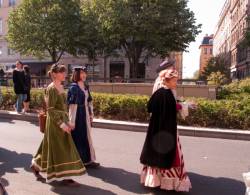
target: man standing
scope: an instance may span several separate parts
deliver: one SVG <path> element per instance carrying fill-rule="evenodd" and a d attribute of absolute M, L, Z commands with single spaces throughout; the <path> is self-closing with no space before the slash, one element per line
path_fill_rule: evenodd
<path fill-rule="evenodd" d="M 16 108 L 17 113 L 21 113 L 22 111 L 23 102 L 26 100 L 25 85 L 25 77 L 23 69 L 23 64 L 19 61 L 16 62 L 16 67 L 13 72 L 13 79 L 14 87 L 14 91 L 17 97 L 17 101 L 15 105 L 15 110 Z"/>

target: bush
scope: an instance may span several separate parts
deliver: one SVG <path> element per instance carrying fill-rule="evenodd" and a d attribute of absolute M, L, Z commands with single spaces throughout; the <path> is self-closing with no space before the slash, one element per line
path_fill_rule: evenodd
<path fill-rule="evenodd" d="M 197 99 L 198 109 L 190 111 L 190 115 L 184 120 L 186 121 L 180 120 L 180 124 L 185 125 L 199 126 L 206 127 L 213 127 L 233 129 L 250 129 L 250 97 L 240 100 L 242 101 L 234 100 L 214 100 L 214 101 L 202 99 Z"/>
<path fill-rule="evenodd" d="M 239 129 L 250 129 L 250 94 L 245 92 L 246 93 L 229 93 L 225 99 L 217 100 L 210 100 L 193 98 L 192 100 L 196 102 L 198 106 L 197 110 L 190 111 L 190 114 L 185 121 L 179 119 L 178 123 L 184 125 L 208 127 L 230 128 Z M 108 119 L 119 120 L 143 122 L 149 122 L 149 115 L 147 112 L 147 103 L 149 99 L 149 96 L 127 95 L 93 93 L 94 105 L 94 112 L 96 117 Z M 15 102 L 15 96 L 12 89 L 2 89 L 3 97 L 3 103 L 0 109 L 13 109 L 13 105 Z M 36 109 L 42 109 L 44 90 L 32 90 L 31 97 L 31 108 Z"/>
<path fill-rule="evenodd" d="M 243 96 L 242 94 L 247 95 L 247 96 L 250 95 L 250 78 L 247 79 L 239 81 L 235 81 L 228 85 L 223 86 L 221 91 L 218 94 L 219 99 L 224 99 L 235 98 L 238 96 L 236 95 Z"/>

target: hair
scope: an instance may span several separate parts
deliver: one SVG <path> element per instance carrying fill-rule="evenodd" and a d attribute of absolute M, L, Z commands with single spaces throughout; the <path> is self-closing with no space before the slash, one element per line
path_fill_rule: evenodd
<path fill-rule="evenodd" d="M 53 64 L 48 72 L 48 74 L 52 80 L 52 73 L 58 74 L 56 73 L 62 73 L 66 72 L 66 67 L 62 64 Z"/>
<path fill-rule="evenodd" d="M 19 60 L 17 60 L 16 63 L 16 65 L 19 64 L 23 67 L 24 66 L 22 62 Z"/>
<path fill-rule="evenodd" d="M 73 80 L 71 81 L 76 83 L 80 81 L 81 81 L 81 75 L 80 77 L 82 71 L 83 72 L 87 73 L 86 70 L 86 69 L 77 68 L 75 69 L 74 69 L 71 80 Z"/>
<path fill-rule="evenodd" d="M 30 67 L 28 65 L 24 65 L 23 68 L 26 74 L 30 74 Z"/>
<path fill-rule="evenodd" d="M 71 81 L 76 83 L 80 81 L 81 81 L 81 79 L 80 75 L 82 70 L 80 69 L 74 69 L 71 80 L 73 80 Z"/>
<path fill-rule="evenodd" d="M 168 82 L 173 78 L 178 78 L 178 72 L 174 69 L 172 67 L 168 67 L 170 68 L 161 71 L 158 76 L 156 80 L 155 81 L 153 89 L 153 93 L 159 89 L 160 88 L 166 85 L 166 82 Z"/>

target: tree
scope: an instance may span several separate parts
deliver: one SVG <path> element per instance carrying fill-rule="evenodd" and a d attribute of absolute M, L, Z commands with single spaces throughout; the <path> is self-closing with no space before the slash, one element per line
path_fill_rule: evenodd
<path fill-rule="evenodd" d="M 198 70 L 196 71 L 195 71 L 193 75 L 193 79 L 199 79 L 199 75 L 200 77 L 199 73 L 200 75 L 199 70 Z"/>
<path fill-rule="evenodd" d="M 228 58 L 228 54 L 220 54 L 219 56 L 213 57 L 208 61 L 207 65 L 204 70 L 200 75 L 199 79 L 204 81 L 208 79 L 208 78 L 211 74 L 212 73 L 220 72 L 222 74 L 226 77 L 229 82 L 230 78 L 230 55 Z"/>
<path fill-rule="evenodd" d="M 117 43 L 114 42 L 114 40 L 110 40 L 105 37 L 103 33 L 102 25 L 98 19 L 98 15 L 92 10 L 90 1 L 86 0 L 88 1 L 82 1 L 81 5 L 82 13 L 82 23 L 85 23 L 82 26 L 81 32 L 82 32 L 80 37 L 79 38 L 79 44 L 77 45 L 78 49 L 78 54 L 82 55 L 86 55 L 91 62 L 93 67 L 93 74 L 94 72 L 95 61 L 96 61 L 98 56 L 103 56 L 104 60 L 104 79 L 106 82 L 106 58 L 111 55 L 116 55 L 115 49 L 117 48 Z"/>
<path fill-rule="evenodd" d="M 207 81 L 208 79 L 208 84 L 211 85 L 216 85 L 218 87 L 226 83 L 227 79 L 225 75 L 218 71 L 219 72 L 213 72 L 208 76 Z"/>
<path fill-rule="evenodd" d="M 172 51 L 181 51 L 185 50 L 190 42 L 195 40 L 195 37 L 199 32 L 200 25 L 196 25 L 195 22 L 194 13 L 187 8 L 187 0 L 141 0 L 94 0 L 90 1 L 91 9 L 95 12 L 101 25 L 101 29 L 106 40 L 112 40 L 115 42 L 119 43 L 119 47 L 126 53 L 130 66 L 130 75 L 133 79 L 137 77 L 137 70 L 140 63 L 145 61 L 148 57 L 157 55 L 163 57 L 167 56 Z"/>
<path fill-rule="evenodd" d="M 65 1 L 57 0 L 23 0 L 20 6 L 12 11 L 9 17 L 8 24 L 9 29 L 7 39 L 11 48 L 23 55 L 30 55 L 42 58 L 50 56 L 53 62 L 58 62 L 65 51 L 66 52 L 73 55 L 77 55 L 77 47 L 79 40 L 78 41 L 81 25 L 80 4 L 79 0 L 69 0 Z"/>

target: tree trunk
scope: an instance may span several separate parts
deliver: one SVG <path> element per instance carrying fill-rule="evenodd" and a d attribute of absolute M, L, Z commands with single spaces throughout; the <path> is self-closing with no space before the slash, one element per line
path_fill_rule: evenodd
<path fill-rule="evenodd" d="M 104 57 L 104 81 L 106 84 L 107 80 L 107 56 L 105 55 L 105 51 L 103 55 Z"/>
<path fill-rule="evenodd" d="M 94 83 L 94 73 L 95 63 L 95 59 L 93 59 L 92 62 L 92 68 L 93 66 L 92 75 L 92 80 Z"/>
<path fill-rule="evenodd" d="M 52 60 L 53 63 L 57 63 L 57 52 L 54 50 L 50 53 Z"/>

